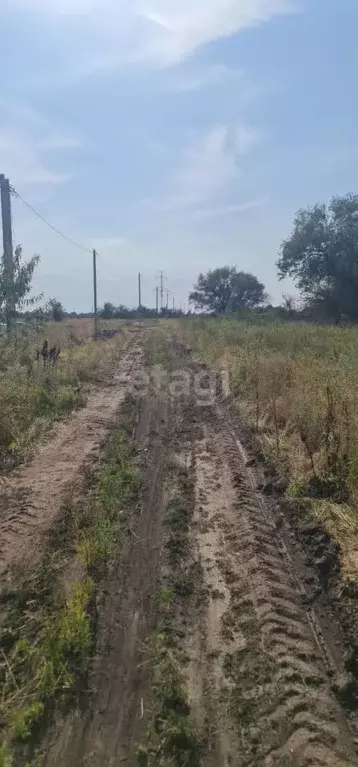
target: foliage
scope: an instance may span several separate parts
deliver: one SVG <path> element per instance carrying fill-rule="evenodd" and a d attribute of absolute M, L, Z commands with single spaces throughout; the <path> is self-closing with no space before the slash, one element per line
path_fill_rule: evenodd
<path fill-rule="evenodd" d="M 64 320 L 65 316 L 65 312 L 62 303 L 55 298 L 50 298 L 47 304 L 46 311 L 48 315 L 52 320 L 56 322 L 60 322 Z"/>
<path fill-rule="evenodd" d="M 4 314 L 6 302 L 10 297 L 12 303 L 17 310 L 21 310 L 24 306 L 28 306 L 34 304 L 38 298 L 27 299 L 27 297 L 31 290 L 32 279 L 36 267 L 40 260 L 39 256 L 35 255 L 27 262 L 23 262 L 21 246 L 17 246 L 15 250 L 13 259 L 14 269 L 14 282 L 13 286 L 10 284 L 6 275 L 6 270 L 3 255 L 0 265 L 0 313 Z M 15 318 L 9 317 L 10 321 Z"/>
<path fill-rule="evenodd" d="M 358 321 L 358 194 L 333 198 L 328 205 L 318 204 L 311 208 L 299 210 L 295 218 L 293 232 L 282 244 L 279 259 L 277 263 L 280 279 L 289 276 L 294 278 L 305 300 L 307 307 L 316 315 L 337 321 L 344 319 Z"/>
<path fill-rule="evenodd" d="M 358 394 L 356 384 L 358 365 L 358 331 L 353 328 L 321 326 L 317 324 L 270 321 L 258 317 L 242 323 L 233 318 L 216 319 L 198 318 L 180 323 L 181 330 L 190 345 L 199 351 L 205 361 L 227 371 L 231 388 L 258 432 L 264 435 L 264 443 L 280 460 L 280 471 L 284 465 L 289 482 L 303 486 L 306 496 L 329 496 L 335 500 L 358 505 Z"/>
<path fill-rule="evenodd" d="M 206 275 L 200 274 L 192 292 L 189 297 L 190 303 L 194 304 L 197 309 L 223 314 L 245 308 L 252 308 L 264 304 L 267 298 L 263 284 L 252 274 L 237 271 L 235 267 L 228 266 L 209 271 Z"/>
<path fill-rule="evenodd" d="M 143 306 L 135 309 L 131 309 L 123 305 L 116 306 L 109 302 L 106 302 L 98 314 L 104 319 L 135 319 L 139 317 L 143 318 L 147 317 L 149 318 L 158 316 L 156 310 Z"/>

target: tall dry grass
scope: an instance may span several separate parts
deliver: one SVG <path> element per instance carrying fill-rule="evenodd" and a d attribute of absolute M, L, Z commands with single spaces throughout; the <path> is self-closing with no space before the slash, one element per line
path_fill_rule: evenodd
<path fill-rule="evenodd" d="M 355 515 L 358 508 L 358 328 L 330 327 L 306 323 L 289 323 L 269 321 L 239 321 L 233 318 L 195 318 L 178 323 L 179 331 L 191 347 L 198 351 L 203 361 L 229 372 L 232 390 L 243 413 L 259 434 L 268 457 L 283 476 L 290 494 L 325 500 L 325 512 L 327 516 L 327 500 L 338 505 L 346 515 L 347 504 Z M 337 506 L 332 509 L 333 517 L 337 516 Z"/>
<path fill-rule="evenodd" d="M 108 380 L 124 343 L 125 329 L 118 326 L 119 333 L 109 341 L 96 341 L 91 338 L 92 324 L 89 320 L 72 320 L 62 323 L 50 323 L 42 329 L 24 327 L 20 329 L 12 340 L 8 341 L 3 335 L 0 339 L 0 469 L 5 469 L 28 453 L 34 443 L 48 428 L 51 422 L 85 403 L 88 384 L 100 384 Z M 46 337 L 51 345 L 55 344 L 61 347 L 61 354 L 56 366 L 43 365 L 42 360 L 36 361 L 36 349 L 41 347 Z"/>

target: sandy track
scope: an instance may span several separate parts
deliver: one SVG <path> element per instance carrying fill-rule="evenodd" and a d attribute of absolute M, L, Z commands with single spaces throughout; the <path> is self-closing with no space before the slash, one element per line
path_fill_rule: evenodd
<path fill-rule="evenodd" d="M 12 473 L 8 478 L 2 479 L 0 489 L 0 574 L 18 563 L 33 565 L 40 548 L 39 544 L 41 535 L 48 530 L 62 507 L 74 493 L 79 491 L 85 467 L 95 460 L 99 453 L 101 444 L 127 391 L 131 372 L 138 363 L 142 353 L 137 333 L 133 333 L 123 351 L 123 356 L 108 386 L 97 389 L 91 393 L 85 407 L 71 416 L 67 421 L 57 424 L 52 438 L 40 446 L 33 460 Z"/>
<path fill-rule="evenodd" d="M 352 734 L 331 689 L 332 662 L 312 611 L 306 612 L 302 593 L 286 551 L 279 538 L 266 503 L 257 491 L 242 445 L 215 411 L 206 411 L 203 438 L 197 445 L 196 533 L 195 537 L 204 575 L 204 587 L 211 595 L 202 612 L 196 642 L 191 637 L 191 663 L 202 682 L 203 697 L 195 700 L 195 689 L 192 695 L 193 708 L 215 712 L 215 727 L 211 727 L 212 736 L 207 765 L 226 767 L 230 765 L 299 766 L 338 766 L 358 764 Z"/>
<path fill-rule="evenodd" d="M 148 641 L 154 628 L 155 604 L 160 573 L 160 560 L 163 543 L 163 519 L 166 499 L 165 480 L 170 424 L 169 401 L 167 397 L 157 397 L 148 392 L 148 396 L 141 400 L 135 436 L 139 449 L 139 464 L 141 471 L 141 504 L 131 518 L 131 534 L 121 553 L 120 561 L 111 574 L 107 599 L 99 620 L 97 648 L 90 676 L 91 701 L 84 715 L 80 712 L 66 720 L 54 745 L 49 751 L 45 765 L 60 767 L 83 765 L 94 767 L 137 764 L 135 752 L 147 721 L 143 716 L 148 706 L 148 689 L 150 685 L 148 665 Z"/>
<path fill-rule="evenodd" d="M 151 719 L 151 672 L 147 648 L 156 623 L 156 594 L 165 562 L 165 508 L 172 488 L 169 466 L 182 461 L 187 470 L 190 513 L 188 560 L 180 562 L 184 574 L 194 572 L 191 595 L 180 605 L 181 636 L 189 658 L 186 670 L 188 700 L 206 749 L 199 767 L 351 767 L 358 764 L 353 731 L 331 688 L 337 668 L 318 617 L 307 601 L 298 564 L 292 561 L 275 525 L 271 507 L 260 493 L 240 437 L 232 426 L 224 404 L 202 407 L 191 395 L 171 399 L 166 391 L 158 393 L 151 389 L 138 402 L 137 444 L 142 485 L 142 505 L 130 521 L 131 533 L 107 585 L 107 597 L 99 618 L 96 653 L 90 675 L 90 695 L 86 711 L 77 711 L 60 725 L 60 734 L 47 752 L 46 765 L 64 767 L 128 765 L 136 767 L 136 747 Z M 195 364 L 178 349 L 168 344 L 168 356 L 181 368 L 195 373 Z M 140 342 L 131 349 L 121 369 L 128 371 L 141 351 Z M 44 511 L 42 507 L 37 525 L 42 526 Z M 40 497 L 46 502 L 40 482 Z"/>

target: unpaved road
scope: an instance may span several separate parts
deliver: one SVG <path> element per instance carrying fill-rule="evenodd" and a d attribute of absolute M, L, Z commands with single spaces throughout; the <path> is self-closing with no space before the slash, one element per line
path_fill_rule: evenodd
<path fill-rule="evenodd" d="M 344 767 L 358 764 L 355 742 L 355 721 L 340 705 L 332 691 L 343 654 L 339 631 L 335 632 L 310 602 L 304 586 L 305 563 L 296 555 L 294 560 L 275 522 L 273 510 L 257 488 L 257 479 L 242 442 L 239 427 L 220 398 L 204 406 L 192 389 L 180 395 L 164 386 L 159 390 L 151 385 L 137 401 L 138 415 L 135 430 L 138 469 L 141 479 L 141 504 L 131 519 L 131 533 L 107 585 L 107 596 L 99 618 L 97 645 L 89 680 L 89 696 L 86 706 L 61 720 L 52 735 L 45 762 L 48 767 L 99 767 L 137 764 L 137 745 L 153 724 L 152 673 L 147 644 L 156 628 L 157 596 L 163 573 L 168 571 L 168 538 L 172 544 L 176 529 L 168 530 L 167 515 L 174 494 L 180 494 L 185 503 L 187 546 L 178 563 L 186 586 L 177 598 L 177 615 L 182 645 L 186 652 L 185 681 L 187 699 L 202 743 L 201 755 L 194 761 L 157 761 L 158 766 L 183 767 Z M 197 367 L 189 355 L 163 336 L 162 344 L 172 367 L 186 371 L 193 382 Z M 33 503 L 42 524 L 45 492 L 41 482 L 33 490 Z M 67 463 L 52 479 L 72 483 L 78 474 Z M 145 332 L 128 352 L 128 370 L 149 336 Z M 53 505 L 55 488 L 47 488 L 47 500 Z M 59 445 L 51 452 L 55 462 Z M 154 328 L 148 334 L 162 334 Z M 110 394 L 104 396 L 109 408 Z"/>
<path fill-rule="evenodd" d="M 12 566 L 29 564 L 33 566 L 39 553 L 41 537 L 51 526 L 63 506 L 75 492 L 79 492 L 84 471 L 98 456 L 101 445 L 120 405 L 124 399 L 130 380 L 131 371 L 138 365 L 138 357 L 142 354 L 137 335 L 134 331 L 126 343 L 121 360 L 107 387 L 93 389 L 84 408 L 75 413 L 72 417 L 56 426 L 54 435 L 39 448 L 33 460 L 18 469 L 6 478 L 1 478 L 0 491 L 0 575 Z"/>

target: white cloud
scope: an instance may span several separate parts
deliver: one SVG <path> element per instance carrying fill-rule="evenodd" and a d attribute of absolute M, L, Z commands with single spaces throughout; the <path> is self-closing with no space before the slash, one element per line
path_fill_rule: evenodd
<path fill-rule="evenodd" d="M 81 62 L 81 68 L 85 68 L 85 59 L 90 70 L 92 61 L 96 67 L 114 66 L 132 62 L 146 62 L 158 66 L 168 66 L 178 63 L 202 46 L 215 40 L 235 34 L 248 27 L 269 20 L 274 16 L 293 12 L 295 0 L 180 0 L 130 0 L 77 0 L 9 0 L 8 8 L 40 14 L 46 22 L 57 22 L 53 29 L 61 40 L 61 34 L 77 35 L 77 47 L 72 48 Z M 64 55 L 68 60 L 69 50 L 64 48 Z"/>
<path fill-rule="evenodd" d="M 0 166 L 5 174 L 10 177 L 13 184 L 56 184 L 64 182 L 70 178 L 69 174 L 52 171 L 45 158 L 48 152 L 78 147 L 80 142 L 73 136 L 54 131 L 43 117 L 30 108 L 0 102 Z"/>
<path fill-rule="evenodd" d="M 243 125 L 234 127 L 219 125 L 212 128 L 199 142 L 185 150 L 174 180 L 174 191 L 161 206 L 162 210 L 168 211 L 183 208 L 198 207 L 229 193 L 240 176 L 239 158 L 248 153 L 256 145 L 260 138 L 257 132 Z"/>
<path fill-rule="evenodd" d="M 202 208 L 193 213 L 193 218 L 200 220 L 228 216 L 234 214 L 246 212 L 250 210 L 262 207 L 269 203 L 269 198 L 266 196 L 236 204 L 230 204 L 220 207 L 221 206 L 216 207 Z"/>

